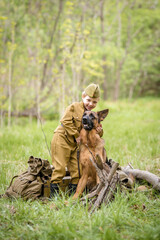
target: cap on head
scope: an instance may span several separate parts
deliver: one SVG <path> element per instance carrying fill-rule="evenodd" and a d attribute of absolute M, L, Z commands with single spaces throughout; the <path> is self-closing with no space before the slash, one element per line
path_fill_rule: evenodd
<path fill-rule="evenodd" d="M 96 98 L 100 97 L 100 90 L 99 85 L 95 84 L 91 83 L 93 84 L 88 85 L 85 89 L 84 92 L 85 90 L 86 95 L 87 95 L 92 98 Z"/>

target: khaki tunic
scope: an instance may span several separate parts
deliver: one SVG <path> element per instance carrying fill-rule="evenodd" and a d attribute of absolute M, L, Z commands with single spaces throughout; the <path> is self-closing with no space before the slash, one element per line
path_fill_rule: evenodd
<path fill-rule="evenodd" d="M 53 138 L 51 144 L 52 163 L 55 168 L 52 175 L 51 180 L 54 183 L 60 183 L 65 175 L 66 173 L 66 168 L 67 166 L 71 176 L 71 181 L 73 184 L 77 184 L 79 179 L 78 167 L 77 158 L 77 147 L 76 138 L 78 138 L 82 126 L 81 122 L 84 111 L 84 107 L 83 102 L 76 102 L 67 107 L 67 108 L 61 120 L 60 119 L 61 124 L 62 125 L 58 126 L 54 132 Z"/>

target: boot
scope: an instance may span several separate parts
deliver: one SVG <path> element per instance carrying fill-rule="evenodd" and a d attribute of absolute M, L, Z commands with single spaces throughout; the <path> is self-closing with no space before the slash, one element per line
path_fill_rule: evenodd
<path fill-rule="evenodd" d="M 59 194 L 59 185 L 57 184 L 55 184 L 51 182 L 50 185 L 50 198 L 53 198 L 54 196 Z"/>
<path fill-rule="evenodd" d="M 70 196 L 76 192 L 77 184 L 75 184 L 69 183 L 68 188 L 68 195 Z"/>

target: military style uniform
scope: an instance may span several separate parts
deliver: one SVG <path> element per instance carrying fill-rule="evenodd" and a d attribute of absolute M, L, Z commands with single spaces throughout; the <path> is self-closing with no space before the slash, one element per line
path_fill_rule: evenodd
<path fill-rule="evenodd" d="M 82 102 L 76 102 L 67 107 L 67 108 L 61 120 L 60 119 L 61 124 L 56 128 L 51 144 L 52 163 L 55 169 L 52 174 L 50 186 L 50 198 L 54 197 L 54 193 L 55 194 L 59 192 L 59 184 L 62 180 L 66 173 L 66 166 L 70 172 L 71 178 L 71 183 L 69 187 L 71 192 L 75 191 L 79 180 L 79 174 L 77 158 L 77 144 L 76 140 L 79 136 L 82 125 L 82 117 L 85 110 L 84 103 Z M 100 90 L 98 84 L 90 84 L 84 91 L 86 95 L 92 98 L 99 98 L 100 94 Z M 103 135 L 103 132 L 99 135 Z"/>
<path fill-rule="evenodd" d="M 76 102 L 67 107 L 67 108 L 64 114 L 64 115 L 60 121 L 61 125 L 58 126 L 54 132 L 54 135 L 51 144 L 52 161 L 53 165 L 55 168 L 52 175 L 51 180 L 51 182 L 56 183 L 56 184 L 61 182 L 63 177 L 65 176 L 66 172 L 65 167 L 66 169 L 67 166 L 71 176 L 71 183 L 73 184 L 77 184 L 79 179 L 78 167 L 77 158 L 77 145 L 76 140 L 79 136 L 80 131 L 82 127 L 81 122 L 83 114 L 85 109 L 84 108 L 83 102 Z"/>

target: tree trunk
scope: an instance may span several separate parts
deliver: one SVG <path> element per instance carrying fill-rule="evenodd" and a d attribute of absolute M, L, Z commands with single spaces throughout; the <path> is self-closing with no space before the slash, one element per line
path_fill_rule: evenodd
<path fill-rule="evenodd" d="M 114 94 L 114 100 L 117 101 L 119 97 L 120 82 L 121 78 L 121 63 L 117 61 L 116 77 L 115 87 Z"/>
<path fill-rule="evenodd" d="M 61 80 L 59 82 L 59 119 L 61 118 L 65 110 L 65 63 L 63 63 L 60 67 L 61 76 Z"/>
<path fill-rule="evenodd" d="M 103 62 L 103 73 L 104 75 L 103 84 L 102 88 L 103 86 L 103 99 L 106 100 L 107 100 L 108 95 L 107 84 L 107 72 L 108 68 L 107 70 L 106 59 L 106 54 L 103 54 L 102 58 Z M 104 34 L 105 34 L 104 29 L 104 0 L 101 0 L 100 3 L 100 15 L 101 31 L 101 39 L 102 49 L 105 44 L 105 39 L 106 41 Z"/>
<path fill-rule="evenodd" d="M 134 90 L 138 82 L 139 78 L 139 74 L 137 74 L 131 86 L 130 85 L 129 94 L 129 99 L 132 99 Z"/>
<path fill-rule="evenodd" d="M 40 123 L 40 117 L 41 119 L 40 112 L 40 75 L 39 64 L 38 66 L 38 70 L 36 82 L 36 99 L 37 113 L 37 127 L 39 127 Z"/>
<path fill-rule="evenodd" d="M 59 0 L 59 8 L 57 16 L 55 21 L 54 24 L 51 34 L 49 43 L 47 47 L 47 49 L 50 49 L 52 45 L 53 40 L 55 32 L 56 32 L 57 25 L 63 8 L 63 0 Z M 41 89 L 43 89 L 45 85 L 45 81 L 47 69 L 49 60 L 49 55 L 47 55 L 47 57 L 43 67 L 43 72 L 41 82 Z"/>
<path fill-rule="evenodd" d="M 8 127 L 10 127 L 11 123 L 11 118 L 12 102 L 12 85 L 11 87 L 12 79 L 12 61 L 13 51 L 11 48 L 11 51 L 9 53 L 9 69 L 8 84 L 8 92 L 9 96 L 8 101 Z M 11 47 L 12 49 L 12 46 Z"/>
<path fill-rule="evenodd" d="M 122 60 L 117 60 L 116 75 L 115 87 L 114 94 L 114 98 L 115 102 L 119 97 L 120 85 L 121 78 L 121 74 Z M 119 0 L 117 0 L 117 15 L 118 23 L 117 38 L 117 43 L 118 51 L 121 47 L 121 27 L 122 29 L 121 22 L 121 16 L 120 5 L 119 7 L 120 3 Z"/>
<path fill-rule="evenodd" d="M 138 95 L 139 96 L 141 96 L 143 94 L 146 83 L 147 76 L 147 72 L 145 71 L 143 71 L 143 76 L 142 74 L 143 78 L 143 79 L 141 83 L 140 88 Z"/>
<path fill-rule="evenodd" d="M 1 108 L 1 128 L 3 128 L 3 110 Z"/>
<path fill-rule="evenodd" d="M 76 77 L 75 62 L 73 57 L 71 60 L 72 77 L 72 102 L 75 102 L 76 96 L 75 98 L 76 84 Z"/>

